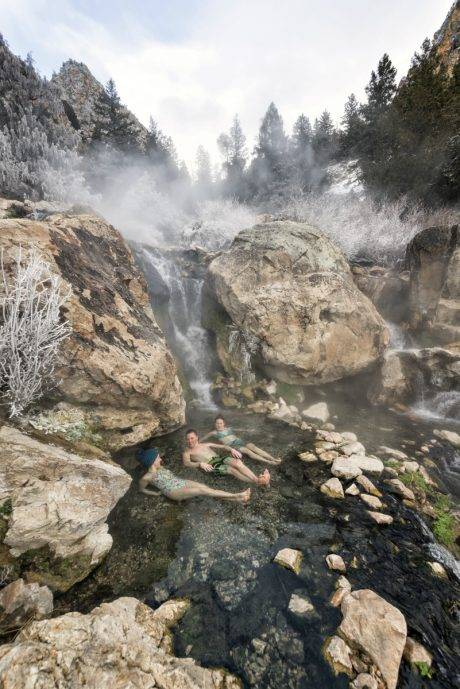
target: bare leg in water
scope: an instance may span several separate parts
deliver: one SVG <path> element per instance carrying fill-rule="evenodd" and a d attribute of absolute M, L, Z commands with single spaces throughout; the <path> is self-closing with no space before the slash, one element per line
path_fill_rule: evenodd
<path fill-rule="evenodd" d="M 253 443 L 248 443 L 244 446 L 239 448 L 239 451 L 243 454 L 257 461 L 263 462 L 263 463 L 275 465 L 280 464 L 281 460 L 273 457 L 270 454 L 254 445 Z"/>
<path fill-rule="evenodd" d="M 192 481 L 186 481 L 186 486 L 182 488 L 173 491 L 167 496 L 174 501 L 181 501 L 200 496 L 217 498 L 225 500 L 247 503 L 250 499 L 251 489 L 249 488 L 244 491 L 237 493 L 232 493 L 212 488 L 200 483 Z"/>
<path fill-rule="evenodd" d="M 236 478 L 243 481 L 255 483 L 261 486 L 265 486 L 269 484 L 270 480 L 270 475 L 267 469 L 258 476 L 251 471 L 240 459 L 232 459 L 228 466 L 228 472 Z"/>

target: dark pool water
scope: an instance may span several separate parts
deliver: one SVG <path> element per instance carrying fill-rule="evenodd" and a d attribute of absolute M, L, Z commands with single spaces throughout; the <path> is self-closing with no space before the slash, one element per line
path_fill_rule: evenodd
<path fill-rule="evenodd" d="M 323 560 L 330 551 L 341 553 L 348 565 L 356 556 L 356 567 L 349 567 L 347 575 L 354 589 L 370 587 L 396 606 L 405 614 L 410 634 L 426 645 L 435 657 L 435 675 L 429 682 L 416 675 L 404 661 L 401 667 L 399 688 L 442 688 L 458 687 L 459 587 L 453 575 L 447 581 L 431 576 L 427 564 L 431 535 L 421 527 L 417 516 L 389 494 L 385 494 L 386 511 L 395 517 L 394 525 L 382 528 L 368 522 L 362 502 L 350 497 L 343 501 L 329 500 L 319 492 L 319 485 L 330 476 L 324 464 L 304 465 L 297 458 L 297 453 L 312 446 L 312 436 L 284 424 L 241 413 L 228 413 L 229 420 L 244 436 L 284 457 L 283 465 L 273 469 L 271 489 L 255 489 L 248 507 L 204 498 L 178 506 L 161 497 L 149 497 L 138 493 L 136 483 L 140 474 L 132 451 L 121 453 L 117 459 L 134 478 L 132 487 L 110 515 L 110 529 L 115 543 L 107 559 L 90 577 L 57 601 L 58 613 L 75 608 L 86 612 L 99 603 L 123 595 L 135 595 L 155 607 L 169 596 L 185 596 L 193 602 L 175 633 L 176 654 L 191 656 L 204 665 L 225 667 L 240 676 L 245 687 L 309 689 L 348 687 L 346 676 L 334 677 L 320 652 L 326 638 L 335 632 L 342 614 L 327 603 L 338 575 L 328 571 Z M 432 436 L 433 426 L 388 412 L 367 409 L 342 401 L 330 406 L 339 419 L 333 419 L 338 431 L 353 430 L 371 453 L 382 443 L 411 453 Z M 166 465 L 179 474 L 233 491 L 242 488 L 235 479 L 198 474 L 182 467 L 180 457 L 184 436 L 183 430 L 157 440 Z M 273 557 L 282 546 L 302 550 L 302 567 L 298 576 L 272 563 Z M 288 611 L 288 602 L 294 590 L 308 596 L 316 610 L 309 620 L 299 620 Z M 202 431 L 208 430 L 213 414 L 192 410 L 189 423 Z M 264 466 L 248 462 L 253 471 Z M 442 470 L 441 458 L 435 460 Z"/>

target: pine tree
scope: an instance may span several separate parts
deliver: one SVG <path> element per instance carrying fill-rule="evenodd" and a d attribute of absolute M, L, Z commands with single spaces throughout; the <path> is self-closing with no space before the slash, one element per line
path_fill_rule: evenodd
<path fill-rule="evenodd" d="M 310 191 L 312 184 L 312 173 L 314 161 L 314 155 L 312 145 L 313 131 L 309 119 L 302 113 L 297 119 L 293 127 L 293 133 L 290 141 L 291 157 L 293 168 L 293 183 L 297 185 L 302 192 Z"/>
<path fill-rule="evenodd" d="M 340 152 L 343 157 L 353 157 L 358 153 L 361 140 L 363 133 L 363 128 L 364 124 L 361 113 L 361 108 L 353 92 L 349 97 L 344 108 L 344 114 L 341 121 L 342 127 L 340 134 Z"/>
<path fill-rule="evenodd" d="M 252 196 L 264 199 L 273 198 L 271 199 L 282 198 L 288 191 L 291 171 L 288 150 L 288 140 L 285 133 L 282 119 L 273 101 L 269 106 L 260 126 L 257 144 L 254 151 L 255 155 L 250 171 L 250 180 Z"/>
<path fill-rule="evenodd" d="M 92 144 L 104 144 L 117 150 L 124 153 L 140 153 L 140 148 L 138 136 L 139 132 L 129 113 L 121 103 L 114 81 L 111 78 L 107 83 L 99 98 L 96 102 L 94 107 L 95 119 L 95 124 L 92 137 Z"/>
<path fill-rule="evenodd" d="M 327 165 L 331 161 L 335 154 L 337 149 L 337 139 L 335 129 L 329 112 L 326 110 L 321 114 L 320 118 L 315 120 L 312 142 L 313 149 L 318 163 L 323 166 Z"/>
<path fill-rule="evenodd" d="M 212 179 L 210 157 L 208 152 L 200 145 L 197 150 L 196 159 L 196 187 L 197 193 L 200 198 L 208 198 L 211 196 L 212 188 Z"/>
<path fill-rule="evenodd" d="M 230 197 L 234 197 L 242 201 L 246 195 L 246 188 L 244 172 L 246 163 L 247 152 L 246 147 L 246 138 L 242 130 L 238 116 L 236 114 L 228 134 L 223 133 L 218 137 L 217 142 L 220 151 L 224 159 L 223 166 L 224 177 L 223 186 L 223 195 Z"/>
<path fill-rule="evenodd" d="M 378 63 L 377 72 L 372 71 L 370 80 L 365 90 L 367 95 L 367 103 L 363 109 L 363 113 L 367 122 L 372 123 L 387 109 L 391 102 L 396 91 L 396 70 L 386 52 Z"/>

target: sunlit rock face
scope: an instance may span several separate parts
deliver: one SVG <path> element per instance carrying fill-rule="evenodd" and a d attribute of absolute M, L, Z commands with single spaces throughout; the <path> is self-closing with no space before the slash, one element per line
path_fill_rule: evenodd
<path fill-rule="evenodd" d="M 457 0 L 453 4 L 445 20 L 440 29 L 434 36 L 434 44 L 440 60 L 447 70 L 451 75 L 455 66 L 460 60 L 460 2 Z"/>
<path fill-rule="evenodd" d="M 90 214 L 55 214 L 47 216 L 42 222 L 29 219 L 0 219 L 0 245 L 3 249 L 8 272 L 20 246 L 34 245 L 73 290 L 64 315 L 72 325 L 72 336 L 61 345 L 62 362 L 55 374 L 57 387 L 49 393 L 48 401 L 65 402 L 66 408 L 75 407 L 83 414 L 83 422 L 100 441 L 101 448 L 112 450 L 135 444 L 153 435 L 165 433 L 184 423 L 184 400 L 174 361 L 150 307 L 145 280 L 135 265 L 129 248 L 118 231 L 101 218 Z"/>
<path fill-rule="evenodd" d="M 49 585 L 53 590 L 64 591 L 82 579 L 101 562 L 111 547 L 112 541 L 106 520 L 110 512 L 129 487 L 131 479 L 121 467 L 110 462 L 78 456 L 58 447 L 40 442 L 12 427 L 5 425 L 0 428 L 0 502 L 3 508 L 0 533 L 0 561 L 3 567 L 17 575 L 22 574 L 27 580 Z"/>
<path fill-rule="evenodd" d="M 209 268 L 209 288 L 230 323 L 227 332 L 236 329 L 246 341 L 250 341 L 253 362 L 267 374 L 284 382 L 295 384 L 310 384 L 330 382 L 358 373 L 376 361 L 384 353 L 389 336 L 383 320 L 369 299 L 356 287 L 347 261 L 341 250 L 320 231 L 306 224 L 284 221 L 276 221 L 256 226 L 239 234 L 228 251 L 213 260 Z M 218 336 L 222 347 L 222 328 L 214 327 Z M 219 353 L 224 366 L 227 359 Z"/>
<path fill-rule="evenodd" d="M 84 63 L 80 63 L 74 60 L 67 60 L 61 67 L 60 71 L 54 75 L 50 82 L 55 92 L 61 100 L 70 124 L 81 134 L 83 142 L 88 142 L 94 130 L 96 119 L 95 105 L 103 92 L 103 87 Z M 136 132 L 140 144 L 146 141 L 147 130 L 128 109 L 123 106 L 134 132 Z"/>
<path fill-rule="evenodd" d="M 33 622 L 21 631 L 13 643 L 1 646 L 0 655 L 0 684 L 11 689 L 22 689 L 30 685 L 30 678 L 34 677 L 35 685 L 47 689 L 73 689 L 84 686 L 90 689 L 114 689 L 118 687 L 132 687 L 178 689 L 238 689 L 242 684 L 224 670 L 203 669 L 190 658 L 177 658 L 173 656 L 169 629 L 184 613 L 188 606 L 186 601 L 169 601 L 154 611 L 133 598 L 124 597 L 102 605 L 86 615 L 75 612 L 41 622 Z"/>

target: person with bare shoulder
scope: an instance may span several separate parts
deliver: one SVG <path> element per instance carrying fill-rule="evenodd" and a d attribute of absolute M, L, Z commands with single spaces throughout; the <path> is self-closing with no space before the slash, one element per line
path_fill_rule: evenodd
<path fill-rule="evenodd" d="M 149 495 L 157 495 L 162 494 L 173 501 L 181 501 L 201 496 L 245 503 L 249 501 L 251 492 L 249 488 L 244 491 L 233 493 L 214 489 L 200 483 L 183 479 L 174 475 L 171 471 L 162 466 L 162 459 L 156 447 L 151 447 L 137 451 L 137 460 L 148 469 L 139 481 L 139 490 L 143 493 Z M 149 484 L 157 487 L 157 491 L 148 489 Z"/>
<path fill-rule="evenodd" d="M 251 471 L 241 460 L 241 453 L 236 449 L 224 444 L 208 443 L 200 442 L 196 429 L 189 429 L 186 433 L 186 447 L 183 453 L 183 464 L 188 467 L 199 469 L 205 472 L 212 472 L 222 475 L 231 475 L 242 481 L 253 483 L 260 486 L 268 486 L 270 481 L 270 474 L 267 469 L 258 476 Z"/>
<path fill-rule="evenodd" d="M 256 461 L 274 465 L 280 464 L 281 459 L 274 457 L 264 450 L 260 448 L 251 442 L 247 442 L 239 437 L 235 432 L 233 428 L 227 426 L 223 415 L 217 415 L 214 421 L 214 429 L 205 435 L 202 439 L 202 441 L 212 438 L 216 440 L 220 443 L 224 443 L 232 448 L 236 449 L 242 454 Z"/>

